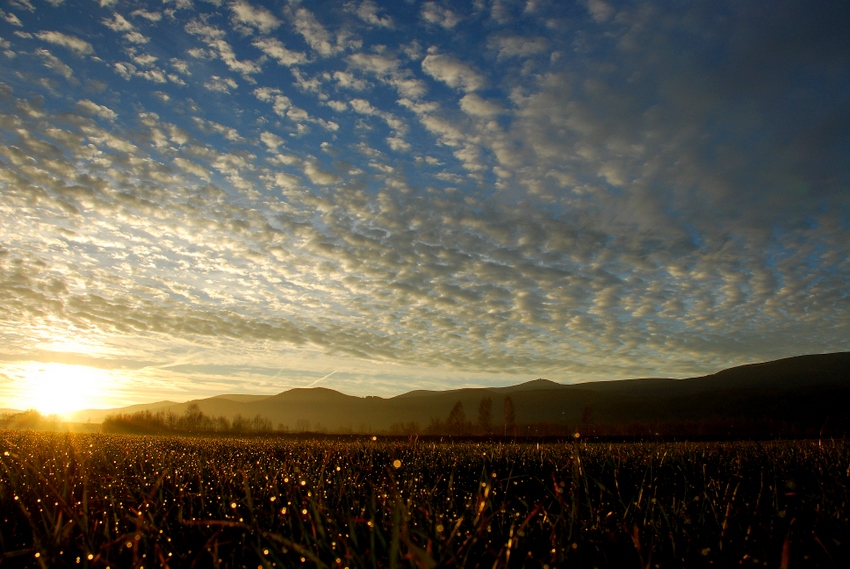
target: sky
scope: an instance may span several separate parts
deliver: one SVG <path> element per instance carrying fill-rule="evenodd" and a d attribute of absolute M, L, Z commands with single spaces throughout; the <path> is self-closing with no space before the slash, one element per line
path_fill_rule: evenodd
<path fill-rule="evenodd" d="M 276 393 L 296 387 L 323 386 L 354 395 L 391 396 L 412 390 L 509 385 L 541 377 L 564 383 L 640 377 L 691 377 L 746 363 L 850 348 L 850 3 L 834 1 L 580 1 L 530 0 L 300 2 L 296 0 L 6 0 L 0 9 L 0 408 L 37 408 L 46 412 L 203 397 L 224 393 Z"/>

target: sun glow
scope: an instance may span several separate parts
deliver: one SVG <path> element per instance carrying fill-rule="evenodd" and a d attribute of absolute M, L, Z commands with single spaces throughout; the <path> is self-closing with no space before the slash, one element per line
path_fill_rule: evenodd
<path fill-rule="evenodd" d="M 14 406 L 21 409 L 34 409 L 45 415 L 57 414 L 61 416 L 76 410 L 97 406 L 101 398 L 102 390 L 109 385 L 109 372 L 86 366 L 51 363 L 33 363 L 28 365 L 19 382 L 20 384 Z"/>

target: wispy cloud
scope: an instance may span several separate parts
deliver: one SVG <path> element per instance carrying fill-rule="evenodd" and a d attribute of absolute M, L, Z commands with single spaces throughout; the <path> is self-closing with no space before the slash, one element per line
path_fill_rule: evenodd
<path fill-rule="evenodd" d="M 79 55 L 90 55 L 94 50 L 90 43 L 75 36 L 56 31 L 44 31 L 34 34 L 41 40 L 66 48 Z"/>

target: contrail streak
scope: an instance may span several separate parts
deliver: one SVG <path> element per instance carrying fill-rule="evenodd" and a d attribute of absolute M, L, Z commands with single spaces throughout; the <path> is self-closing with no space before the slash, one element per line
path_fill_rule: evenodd
<path fill-rule="evenodd" d="M 310 388 L 315 386 L 320 382 L 328 378 L 337 372 L 339 370 L 335 370 L 330 373 L 320 378 L 315 380 L 310 384 L 306 386 L 306 388 Z"/>

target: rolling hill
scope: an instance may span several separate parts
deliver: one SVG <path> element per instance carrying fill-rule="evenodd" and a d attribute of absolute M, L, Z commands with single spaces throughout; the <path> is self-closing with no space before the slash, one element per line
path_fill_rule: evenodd
<path fill-rule="evenodd" d="M 685 379 L 646 378 L 564 385 L 541 378 L 515 386 L 495 388 L 471 388 L 443 391 L 414 391 L 390 398 L 349 396 L 324 387 L 292 389 L 275 395 L 224 395 L 183 403 L 163 402 L 109 410 L 89 410 L 76 413 L 72 420 L 99 422 L 109 413 L 130 413 L 143 410 L 172 412 L 182 416 L 189 404 L 195 402 L 206 415 L 232 418 L 238 414 L 248 418 L 260 415 L 293 431 L 362 432 L 401 431 L 416 422 L 422 430 L 438 420 L 445 421 L 456 402 L 462 403 L 468 421 L 476 423 L 480 399 L 491 397 L 494 425 L 501 429 L 505 396 L 512 398 L 521 433 L 566 432 L 575 428 L 587 433 L 619 434 L 660 433 L 732 433 L 743 430 L 749 432 L 799 434 L 822 432 L 843 433 L 850 425 L 850 352 L 802 356 L 731 368 L 709 375 Z"/>

